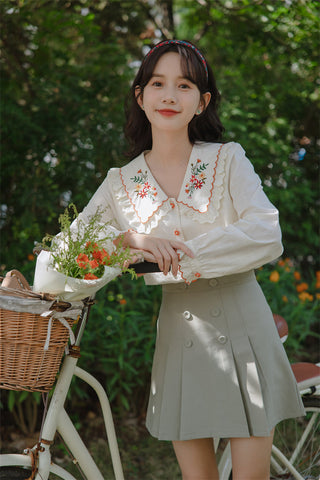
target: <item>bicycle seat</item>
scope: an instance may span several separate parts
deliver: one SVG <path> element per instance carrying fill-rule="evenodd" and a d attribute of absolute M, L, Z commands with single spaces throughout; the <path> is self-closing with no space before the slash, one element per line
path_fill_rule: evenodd
<path fill-rule="evenodd" d="M 291 367 L 295 376 L 296 380 L 299 385 L 299 389 L 307 388 L 318 385 L 320 384 L 320 366 L 311 363 L 305 362 L 297 362 L 299 363 L 292 364 Z"/>
<path fill-rule="evenodd" d="M 288 325 L 286 321 L 281 315 L 277 314 L 273 314 L 273 316 L 278 332 L 282 342 L 285 342 L 288 336 Z"/>

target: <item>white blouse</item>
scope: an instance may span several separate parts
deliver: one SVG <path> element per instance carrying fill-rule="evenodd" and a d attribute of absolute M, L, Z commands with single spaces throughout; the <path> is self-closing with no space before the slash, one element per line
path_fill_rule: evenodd
<path fill-rule="evenodd" d="M 231 142 L 226 144 L 210 143 L 197 143 L 193 147 L 178 198 L 168 198 L 154 178 L 147 164 L 143 153 L 122 168 L 112 168 L 80 216 L 84 220 L 95 212 L 98 206 L 105 208 L 103 221 L 110 222 L 106 228 L 117 235 L 130 229 L 139 233 L 143 233 L 158 237 L 183 241 L 196 256 L 192 259 L 180 251 L 179 273 L 176 278 L 170 273 L 166 276 L 162 273 L 145 274 L 146 284 L 159 284 L 185 281 L 188 284 L 200 278 L 213 278 L 254 269 L 279 257 L 282 252 L 281 235 L 277 209 L 272 205 L 263 191 L 260 180 L 239 144 Z"/>

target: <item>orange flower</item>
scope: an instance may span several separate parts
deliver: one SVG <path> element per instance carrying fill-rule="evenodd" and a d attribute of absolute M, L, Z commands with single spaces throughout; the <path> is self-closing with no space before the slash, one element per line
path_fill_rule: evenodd
<path fill-rule="evenodd" d="M 288 303 L 288 299 L 286 295 L 283 295 L 282 299 L 284 303 Z"/>
<path fill-rule="evenodd" d="M 296 286 L 297 293 L 298 292 L 303 292 L 307 290 L 308 288 L 308 284 L 304 282 L 301 283 Z"/>
<path fill-rule="evenodd" d="M 315 287 L 316 289 L 320 289 L 320 280 L 317 280 Z"/>
<path fill-rule="evenodd" d="M 320 282 L 320 271 L 316 271 L 316 276 L 317 280 L 319 280 Z"/>
<path fill-rule="evenodd" d="M 279 273 L 277 273 L 279 272 L 275 270 L 273 271 L 272 271 L 269 278 L 271 282 L 275 282 L 275 283 L 279 281 L 280 277 Z"/>
<path fill-rule="evenodd" d="M 295 270 L 294 275 L 295 280 L 299 281 L 300 279 L 301 281 L 301 275 L 297 270 L 296 272 Z"/>
<path fill-rule="evenodd" d="M 106 250 L 104 249 L 103 249 L 100 251 L 101 255 L 101 263 L 105 265 L 106 265 L 110 258 L 110 256 Z"/>
<path fill-rule="evenodd" d="M 84 269 L 87 268 L 87 267 L 89 260 L 88 256 L 86 254 L 82 253 L 80 253 L 77 258 L 76 260 L 79 266 L 79 267 Z"/>
<path fill-rule="evenodd" d="M 84 277 L 85 280 L 92 280 L 97 279 L 99 278 L 95 275 L 91 273 L 87 273 Z"/>
<path fill-rule="evenodd" d="M 278 261 L 278 265 L 282 267 L 285 265 L 284 259 L 283 261 L 282 259 Z"/>
<path fill-rule="evenodd" d="M 89 262 L 90 267 L 93 269 L 97 268 L 99 265 L 99 264 L 95 258 L 94 260 L 90 261 Z"/>
<path fill-rule="evenodd" d="M 27 258 L 28 258 L 29 261 L 33 261 L 35 257 L 33 254 L 28 254 Z"/>
<path fill-rule="evenodd" d="M 119 302 L 119 304 L 124 305 L 127 303 L 126 299 L 122 298 L 124 299 L 120 299 Z"/>
<path fill-rule="evenodd" d="M 313 299 L 313 295 L 312 295 L 305 291 L 304 291 L 298 295 L 300 300 L 304 302 L 304 301 L 309 300 L 307 301 L 312 301 Z"/>
<path fill-rule="evenodd" d="M 320 293 L 316 293 L 316 299 L 320 300 Z"/>

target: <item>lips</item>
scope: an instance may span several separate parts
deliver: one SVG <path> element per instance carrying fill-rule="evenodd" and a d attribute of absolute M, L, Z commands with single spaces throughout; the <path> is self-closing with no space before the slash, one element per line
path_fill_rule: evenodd
<path fill-rule="evenodd" d="M 174 111 L 176 110 L 166 109 L 160 109 L 156 111 L 158 111 L 161 115 L 169 117 L 177 115 L 180 112 Z"/>

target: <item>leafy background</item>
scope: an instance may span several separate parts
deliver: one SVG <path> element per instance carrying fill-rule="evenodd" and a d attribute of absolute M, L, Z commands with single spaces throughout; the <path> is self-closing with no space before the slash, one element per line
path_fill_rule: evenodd
<path fill-rule="evenodd" d="M 319 5 L 318 1 L 280 0 L 269 2 L 258 0 L 137 0 L 130 1 L 100 0 L 62 1 L 58 0 L 2 0 L 0 4 L 1 74 L 1 184 L 0 217 L 1 240 L 0 263 L 2 273 L 18 267 L 32 284 L 35 263 L 32 248 L 46 233 L 55 234 L 58 230 L 58 216 L 71 201 L 81 210 L 102 181 L 110 167 L 124 165 L 126 145 L 123 133 L 125 97 L 147 46 L 165 38 L 186 38 L 198 44 L 213 67 L 222 96 L 221 117 L 226 128 L 225 141 L 233 140 L 241 143 L 262 179 L 266 193 L 279 209 L 287 262 L 267 266 L 258 273 L 259 280 L 274 311 L 286 317 L 292 334 L 286 345 L 291 360 L 311 360 L 315 358 L 319 337 L 316 331 L 319 302 L 318 254 L 319 164 L 319 108 L 320 86 L 318 62 L 319 44 Z M 160 300 L 160 289 L 145 287 L 142 280 L 133 283 L 126 277 L 111 284 L 100 293 L 84 338 L 80 365 L 95 374 L 107 388 L 117 420 L 121 424 L 128 411 L 136 423 L 143 424 L 153 349 L 156 318 Z M 40 398 L 36 395 L 2 392 L 2 406 L 9 422 L 30 433 L 38 428 Z M 69 401 L 76 413 L 76 422 L 85 423 L 82 413 L 94 401 L 89 391 L 76 383 Z M 305 282 L 304 297 L 296 289 Z M 135 462 L 132 468 L 141 471 Z"/>

